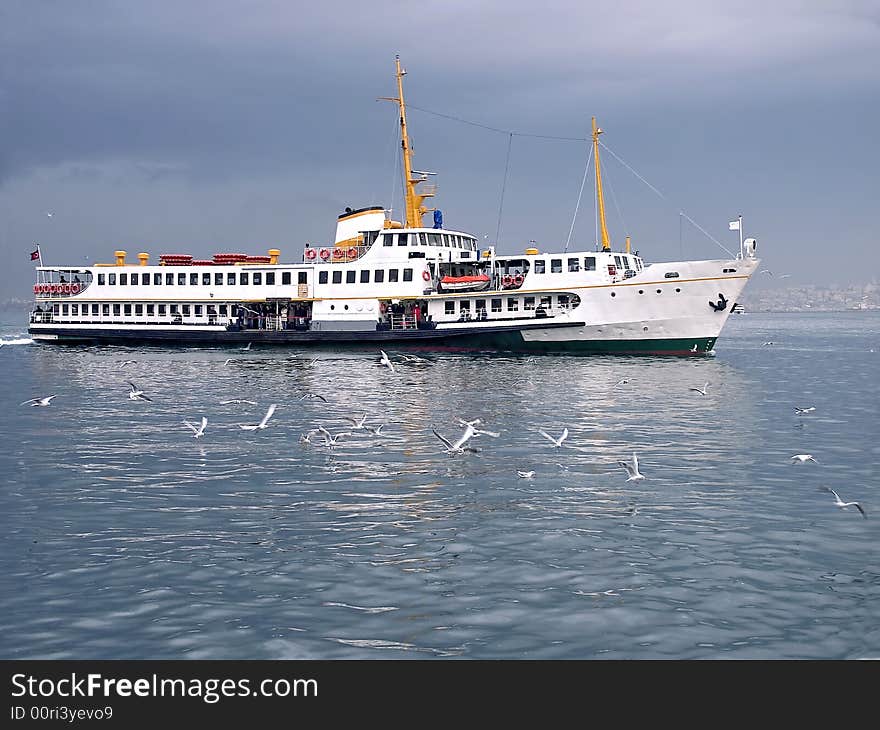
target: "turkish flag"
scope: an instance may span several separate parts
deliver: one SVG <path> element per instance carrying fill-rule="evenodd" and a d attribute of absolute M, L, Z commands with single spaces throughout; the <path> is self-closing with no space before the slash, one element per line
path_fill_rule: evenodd
<path fill-rule="evenodd" d="M 33 260 L 37 260 L 40 258 L 39 254 L 39 250 L 36 250 L 31 253 L 30 257 L 33 262 Z"/>

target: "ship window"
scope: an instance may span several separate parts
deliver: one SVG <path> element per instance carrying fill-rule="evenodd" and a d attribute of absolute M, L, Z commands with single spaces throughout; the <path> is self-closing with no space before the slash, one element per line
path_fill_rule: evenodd
<path fill-rule="evenodd" d="M 374 283 L 382 283 L 384 280 L 384 270 L 380 269 L 374 271 Z"/>
<path fill-rule="evenodd" d="M 534 274 L 544 274 L 546 270 L 546 261 L 542 259 L 536 259 L 534 262 Z"/>
<path fill-rule="evenodd" d="M 450 247 L 451 245 L 450 241 L 450 237 L 445 235 L 441 237 L 442 239 L 443 244 L 441 244 L 445 247 Z"/>
<path fill-rule="evenodd" d="M 552 297 L 548 296 L 542 296 L 540 302 L 540 306 L 544 308 L 551 308 Z"/>
<path fill-rule="evenodd" d="M 113 316 L 120 316 L 121 312 L 121 306 L 118 304 L 114 304 L 112 305 L 113 311 Z"/>
<path fill-rule="evenodd" d="M 395 234 L 384 234 L 383 237 L 383 246 L 392 246 L 393 244 L 393 235 Z"/>
<path fill-rule="evenodd" d="M 91 312 L 93 316 L 98 316 L 99 312 L 99 305 L 97 304 L 92 304 L 91 307 Z"/>
<path fill-rule="evenodd" d="M 122 285 L 127 285 L 128 281 L 127 283 L 128 276 L 126 273 L 123 273 L 119 274 L 119 283 L 122 287 Z"/>
<path fill-rule="evenodd" d="M 98 274 L 98 285 L 105 285 L 105 274 Z"/>
<path fill-rule="evenodd" d="M 568 258 L 568 272 L 579 272 L 579 260 L 576 258 Z"/>
<path fill-rule="evenodd" d="M 150 284 L 150 275 L 147 273 L 145 273 L 141 275 L 141 283 L 144 287 Z"/>
<path fill-rule="evenodd" d="M 551 259 L 551 273 L 562 273 L 562 259 Z"/>
<path fill-rule="evenodd" d="M 519 307 L 519 303 L 517 298 L 507 298 L 507 308 L 509 312 L 514 312 L 518 311 Z"/>
<path fill-rule="evenodd" d="M 165 276 L 165 285 L 170 286 L 174 284 L 174 277 L 173 273 L 166 273 Z"/>
<path fill-rule="evenodd" d="M 228 316 L 228 305 L 224 304 L 220 304 L 222 305 L 219 305 L 219 315 L 222 316 Z"/>
<path fill-rule="evenodd" d="M 214 277 L 214 284 L 215 286 L 219 286 L 223 285 L 223 276 L 222 272 L 215 272 Z"/>
<path fill-rule="evenodd" d="M 502 312 L 502 299 L 491 299 L 491 312 Z"/>
<path fill-rule="evenodd" d="M 235 285 L 236 283 L 236 276 L 234 272 L 228 272 L 227 275 L 226 279 L 226 283 L 228 286 Z"/>
<path fill-rule="evenodd" d="M 398 269 L 388 269 L 388 282 L 397 282 L 399 274 Z"/>
<path fill-rule="evenodd" d="M 189 283 L 192 287 L 198 285 L 198 273 L 189 273 Z M 180 282 L 180 277 L 185 277 L 186 275 L 184 274 L 179 276 L 179 283 L 184 284 L 185 280 Z"/>
<path fill-rule="evenodd" d="M 210 305 L 206 305 L 206 314 L 210 316 L 216 316 L 217 312 L 216 310 L 216 306 L 214 305 L 208 304 Z"/>
<path fill-rule="evenodd" d="M 569 295 L 558 295 L 558 303 L 560 307 L 568 309 L 569 305 Z"/>
<path fill-rule="evenodd" d="M 136 316 L 143 316 L 143 305 L 141 304 L 135 304 L 134 308 L 134 312 Z"/>
<path fill-rule="evenodd" d="M 261 285 L 262 283 L 262 274 L 259 272 L 254 272 L 252 278 L 253 285 Z"/>
<path fill-rule="evenodd" d="M 248 285 L 249 281 L 249 274 L 245 272 L 241 272 L 239 278 L 240 285 Z"/>
<path fill-rule="evenodd" d="M 62 310 L 61 314 L 66 317 L 69 313 L 69 305 L 67 304 L 63 304 L 62 306 Z"/>
<path fill-rule="evenodd" d="M 194 316 L 197 317 L 201 317 L 203 312 L 203 306 L 201 305 L 194 305 Z"/>
<path fill-rule="evenodd" d="M 162 284 L 162 274 L 160 273 L 154 273 L 153 278 L 153 284 L 157 286 L 158 286 Z"/>
<path fill-rule="evenodd" d="M 265 281 L 266 285 L 275 285 L 275 273 L 273 272 L 267 272 L 265 277 Z"/>
<path fill-rule="evenodd" d="M 153 304 L 147 304 L 146 307 L 146 312 L 147 316 L 154 316 L 155 314 L 155 305 Z"/>
<path fill-rule="evenodd" d="M 350 270 L 346 272 L 346 283 L 351 284 L 355 283 L 356 279 L 356 270 Z"/>
<path fill-rule="evenodd" d="M 170 304 L 169 307 L 169 313 L 173 315 L 178 313 L 179 308 L 177 304 Z"/>
<path fill-rule="evenodd" d="M 127 316 L 131 316 L 132 312 L 132 305 L 130 304 L 124 304 L 124 315 Z"/>
<path fill-rule="evenodd" d="M 332 273 L 332 283 L 337 284 L 341 283 L 342 279 L 342 272 L 339 270 L 334 270 Z"/>
<path fill-rule="evenodd" d="M 319 284 L 327 284 L 328 282 L 328 272 L 325 270 L 319 272 Z"/>
<path fill-rule="evenodd" d="M 164 304 L 159 304 L 158 307 L 158 315 L 162 317 L 166 316 L 166 305 Z"/>
<path fill-rule="evenodd" d="M 408 233 L 401 233 L 397 234 L 398 242 L 397 246 L 406 246 L 408 243 Z"/>
<path fill-rule="evenodd" d="M 415 234 L 418 236 L 418 241 L 421 246 L 426 246 L 428 243 L 427 238 L 427 234 L 424 233 Z"/>
<path fill-rule="evenodd" d="M 413 268 L 405 268 L 403 271 L 403 281 L 407 282 L 411 282 L 413 278 Z"/>
<path fill-rule="evenodd" d="M 58 304 L 57 303 L 53 305 L 53 314 L 57 316 L 59 314 L 60 308 Z"/>
<path fill-rule="evenodd" d="M 210 274 L 206 272 L 202 272 L 202 286 L 211 286 L 211 276 Z"/>
<path fill-rule="evenodd" d="M 584 258 L 584 271 L 596 271 L 596 257 L 592 256 L 588 256 Z"/>
<path fill-rule="evenodd" d="M 615 255 L 614 257 L 615 263 L 618 269 L 624 268 L 623 267 L 622 261 L 620 256 Z"/>
<path fill-rule="evenodd" d="M 115 285 L 116 283 L 116 274 L 112 273 L 108 275 L 108 285 Z"/>
<path fill-rule="evenodd" d="M 301 272 L 298 272 L 298 284 L 302 285 L 307 284 L 307 272 L 303 271 L 299 271 Z"/>
<path fill-rule="evenodd" d="M 177 286 L 185 286 L 187 282 L 186 280 L 187 278 L 185 273 L 177 273 Z M 198 283 L 194 281 L 190 283 L 196 284 L 194 283 Z"/>
<path fill-rule="evenodd" d="M 470 300 L 461 300 L 459 303 L 459 308 L 461 312 L 470 312 L 471 307 L 470 306 L 471 303 Z"/>
<path fill-rule="evenodd" d="M 282 285 L 290 285 L 292 281 L 292 279 L 291 272 L 283 272 L 282 275 Z"/>
<path fill-rule="evenodd" d="M 450 315 L 454 314 L 455 310 L 455 301 L 445 301 L 445 314 Z"/>
<path fill-rule="evenodd" d="M 110 305 L 108 304 L 102 304 L 102 316 L 109 316 L 110 314 Z"/>
<path fill-rule="evenodd" d="M 370 277 L 370 270 L 360 270 L 360 283 L 369 283 Z"/>
<path fill-rule="evenodd" d="M 182 315 L 185 316 L 189 316 L 190 314 L 191 308 L 189 304 L 183 304 L 182 307 Z"/>
<path fill-rule="evenodd" d="M 130 284 L 133 286 L 137 286 L 139 282 L 138 279 L 138 275 L 136 274 L 132 274 L 131 277 Z"/>
<path fill-rule="evenodd" d="M 679 273 L 677 272 L 667 272 L 664 276 L 664 278 L 679 278 Z"/>
<path fill-rule="evenodd" d="M 426 235 L 428 236 L 429 245 L 434 246 L 441 246 L 440 238 L 440 234 L 430 233 Z"/>
<path fill-rule="evenodd" d="M 479 299 L 481 300 L 476 300 L 475 305 L 475 309 L 477 313 L 481 312 L 481 311 L 485 313 L 486 309 L 486 299 Z"/>
<path fill-rule="evenodd" d="M 535 297 L 524 297 L 524 304 L 523 309 L 528 311 L 529 310 L 535 310 Z"/>

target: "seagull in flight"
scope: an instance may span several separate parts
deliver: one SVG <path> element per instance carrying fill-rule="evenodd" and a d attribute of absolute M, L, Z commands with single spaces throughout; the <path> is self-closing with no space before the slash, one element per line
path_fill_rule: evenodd
<path fill-rule="evenodd" d="M 632 463 L 621 461 L 616 462 L 625 469 L 630 477 L 625 481 L 637 481 L 647 478 L 639 472 L 639 465 L 637 456 L 635 452 L 633 454 Z"/>
<path fill-rule="evenodd" d="M 708 395 L 707 394 L 707 389 L 710 383 L 706 382 L 702 389 L 694 387 L 690 387 L 688 391 L 694 391 L 704 396 Z"/>
<path fill-rule="evenodd" d="M 525 471 L 517 470 L 517 474 L 519 478 L 529 479 L 533 478 L 535 474 L 535 470 Z"/>
<path fill-rule="evenodd" d="M 248 343 L 245 347 L 241 348 L 239 348 L 243 351 L 250 351 L 252 347 L 252 342 L 248 342 Z"/>
<path fill-rule="evenodd" d="M 367 417 L 366 412 L 360 419 L 356 419 L 351 417 L 344 417 L 344 420 L 348 421 L 352 424 L 352 428 L 356 430 L 362 430 L 366 428 L 365 424 Z"/>
<path fill-rule="evenodd" d="M 47 397 L 41 398 L 36 398 L 30 399 L 21 403 L 20 405 L 29 405 L 33 407 L 45 407 L 50 405 L 52 399 L 56 397 L 56 395 L 52 395 Z"/>
<path fill-rule="evenodd" d="M 690 351 L 696 353 L 698 350 L 698 345 L 695 343 Z"/>
<path fill-rule="evenodd" d="M 253 401 L 241 399 L 230 399 L 232 400 L 221 401 L 220 403 L 221 405 L 240 404 L 257 405 L 257 403 Z"/>
<path fill-rule="evenodd" d="M 427 359 L 414 355 L 407 354 L 403 354 L 399 356 L 403 362 L 427 362 Z"/>
<path fill-rule="evenodd" d="M 389 369 L 393 374 L 394 368 L 393 364 L 388 357 L 384 350 L 380 350 L 381 355 L 380 364 L 385 366 L 389 368 Z"/>
<path fill-rule="evenodd" d="M 134 383 L 130 382 L 129 381 L 130 389 L 128 396 L 130 400 L 137 400 L 152 401 L 152 399 L 146 396 L 143 391 L 137 388 Z"/>
<path fill-rule="evenodd" d="M 232 358 L 228 358 L 223 362 L 224 366 L 228 366 L 230 362 L 232 362 L 233 359 Z"/>
<path fill-rule="evenodd" d="M 760 272 L 760 273 L 770 275 L 768 276 L 773 277 L 773 272 L 770 270 L 765 269 Z"/>
<path fill-rule="evenodd" d="M 184 420 L 183 423 L 192 430 L 194 434 L 194 438 L 199 439 L 204 433 L 205 429 L 207 425 L 207 418 L 203 416 L 201 422 L 199 426 L 194 425 L 188 421 Z"/>
<path fill-rule="evenodd" d="M 255 425 L 239 425 L 240 428 L 244 430 L 252 431 L 265 429 L 269 420 L 275 412 L 277 405 L 273 403 L 269 407 L 266 413 L 260 423 Z"/>
<path fill-rule="evenodd" d="M 792 277 L 791 276 L 791 274 L 784 274 L 779 277 L 781 279 Z"/>
<path fill-rule="evenodd" d="M 468 426 L 456 442 L 451 442 L 440 434 L 433 428 L 432 431 L 437 438 L 446 446 L 446 452 L 451 455 L 462 453 L 466 451 L 474 453 L 477 453 L 478 449 L 464 446 L 474 435 L 475 430 L 473 426 Z"/>
<path fill-rule="evenodd" d="M 47 217 L 51 218 L 55 214 L 52 212 L 47 212 Z"/>
<path fill-rule="evenodd" d="M 388 424 L 379 424 L 378 426 L 372 427 L 366 427 L 373 435 L 378 436 L 383 436 L 387 435 L 381 430 Z"/>
<path fill-rule="evenodd" d="M 133 360 L 123 360 L 119 365 L 120 368 L 131 364 L 135 364 L 137 362 Z"/>
<path fill-rule="evenodd" d="M 795 407 L 794 409 L 797 415 L 803 415 L 814 411 L 817 409 L 814 407 Z"/>
<path fill-rule="evenodd" d="M 553 443 L 555 448 L 560 448 L 568 436 L 568 430 L 566 426 L 563 431 L 560 437 L 557 439 L 553 437 L 549 434 L 544 431 L 539 429 L 538 432 Z"/>
<path fill-rule="evenodd" d="M 621 379 L 616 383 L 614 387 L 617 387 L 624 384 L 628 384 L 630 381 L 627 379 Z"/>
<path fill-rule="evenodd" d="M 820 463 L 810 454 L 799 454 L 791 456 L 791 463 L 803 463 L 807 462 Z"/>
<path fill-rule="evenodd" d="M 866 512 L 858 502 L 844 502 L 840 497 L 836 491 L 827 487 L 825 489 L 831 493 L 835 498 L 835 505 L 842 509 L 852 506 L 856 507 L 863 517 L 867 518 Z"/>
<path fill-rule="evenodd" d="M 299 398 L 302 399 L 316 399 L 320 400 L 325 403 L 329 402 L 324 396 L 317 394 L 310 393 L 306 393 Z"/>
<path fill-rule="evenodd" d="M 312 444 L 311 437 L 314 435 L 320 433 L 320 429 L 317 428 L 309 430 L 308 432 L 302 434 L 299 439 L 300 443 L 305 443 Z"/>
<path fill-rule="evenodd" d="M 344 437 L 351 436 L 350 432 L 341 432 L 335 435 L 331 434 L 331 432 L 322 426 L 318 426 L 318 431 L 324 435 L 325 441 L 324 445 L 330 448 L 336 445 L 339 440 Z"/>

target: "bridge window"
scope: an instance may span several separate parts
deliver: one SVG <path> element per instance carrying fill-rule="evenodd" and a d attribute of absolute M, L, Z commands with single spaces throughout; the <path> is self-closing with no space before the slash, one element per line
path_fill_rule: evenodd
<path fill-rule="evenodd" d="M 248 285 L 249 281 L 249 273 L 243 272 L 239 275 L 240 286 L 241 285 Z"/>
<path fill-rule="evenodd" d="M 214 277 L 214 285 L 217 286 L 221 286 L 223 283 L 223 276 L 222 272 L 215 272 Z"/>
<path fill-rule="evenodd" d="M 507 298 L 507 308 L 508 312 L 514 312 L 518 311 L 519 307 L 519 302 L 517 298 Z"/>
<path fill-rule="evenodd" d="M 292 280 L 291 272 L 283 272 L 282 275 L 282 285 L 290 285 Z"/>
<path fill-rule="evenodd" d="M 455 311 L 455 301 L 445 301 L 445 314 L 449 315 L 453 315 Z"/>
<path fill-rule="evenodd" d="M 380 269 L 374 271 L 374 283 L 380 283 L 384 282 L 384 270 Z"/>
<path fill-rule="evenodd" d="M 231 286 L 236 284 L 236 276 L 234 272 L 230 272 L 227 274 L 227 278 L 226 280 L 227 286 Z"/>
<path fill-rule="evenodd" d="M 108 275 L 108 285 L 116 285 L 116 274 L 112 273 Z"/>
<path fill-rule="evenodd" d="M 360 283 L 369 283 L 370 277 L 370 270 L 360 270 Z"/>
<path fill-rule="evenodd" d="M 383 237 L 383 246 L 392 246 L 393 244 L 393 235 L 395 234 L 384 234 Z"/>
<path fill-rule="evenodd" d="M 105 285 L 105 274 L 98 274 L 98 285 L 102 285 L 101 286 Z M 159 276 L 161 275 L 156 275 Z"/>
<path fill-rule="evenodd" d="M 301 272 L 298 272 L 298 284 L 307 284 L 307 272 L 303 271 L 299 271 Z"/>
<path fill-rule="evenodd" d="M 198 286 L 199 277 L 198 273 L 190 273 L 189 278 L 189 282 L 190 286 Z M 186 283 L 184 282 L 179 281 L 179 283 Z M 185 274 L 181 276 L 185 276 Z"/>
<path fill-rule="evenodd" d="M 348 270 L 350 271 L 346 271 L 346 283 L 351 284 L 355 283 L 356 279 L 356 271 L 352 270 Z"/>
<path fill-rule="evenodd" d="M 401 233 L 397 234 L 398 240 L 397 246 L 408 246 L 408 233 Z"/>
<path fill-rule="evenodd" d="M 413 278 L 413 268 L 404 268 L 403 271 L 403 282 L 411 282 Z"/>
<path fill-rule="evenodd" d="M 252 278 L 253 285 L 262 285 L 262 273 L 258 272 L 254 272 Z"/>
<path fill-rule="evenodd" d="M 162 284 L 162 274 L 160 273 L 154 273 L 153 278 L 153 284 L 157 286 L 158 286 Z"/>
<path fill-rule="evenodd" d="M 536 259 L 534 262 L 534 274 L 544 274 L 546 271 L 546 261 L 542 259 Z"/>
<path fill-rule="evenodd" d="M 334 270 L 332 273 L 332 283 L 336 284 L 340 284 L 342 281 L 342 274 L 341 270 Z"/>
<path fill-rule="evenodd" d="M 211 274 L 203 271 L 202 276 L 202 285 L 206 286 L 210 286 L 211 282 Z M 256 279 L 257 275 L 255 274 L 255 283 L 257 283 Z M 181 283 L 183 282 L 178 282 Z"/>
<path fill-rule="evenodd" d="M 576 258 L 568 258 L 568 272 L 579 272 L 579 260 Z"/>
<path fill-rule="evenodd" d="M 172 273 L 166 273 L 165 276 L 165 285 L 168 286 L 172 286 L 174 283 L 174 274 Z"/>
<path fill-rule="evenodd" d="M 551 259 L 551 273 L 562 273 L 562 259 Z"/>
<path fill-rule="evenodd" d="M 275 273 L 273 272 L 267 272 L 265 277 L 265 281 L 266 285 L 275 285 Z"/>
<path fill-rule="evenodd" d="M 319 271 L 319 284 L 327 284 L 328 282 L 328 272 L 325 270 L 321 270 L 323 271 Z"/>
<path fill-rule="evenodd" d="M 187 278 L 185 273 L 177 273 L 177 285 L 182 286 L 186 285 L 186 278 Z M 197 277 L 196 281 L 192 281 L 193 284 L 197 283 Z"/>
<path fill-rule="evenodd" d="M 394 282 L 398 282 L 398 276 L 399 274 L 398 269 L 388 269 L 388 283 Z"/>
<path fill-rule="evenodd" d="M 119 283 L 122 287 L 122 285 L 127 285 L 127 281 L 128 277 L 126 273 L 122 273 L 120 274 L 119 275 Z"/>
<path fill-rule="evenodd" d="M 133 286 L 137 286 L 139 282 L 137 274 L 131 274 L 130 284 Z"/>
<path fill-rule="evenodd" d="M 596 271 L 596 257 L 592 256 L 588 256 L 584 258 L 584 271 Z"/>
<path fill-rule="evenodd" d="M 502 300 L 499 298 L 491 300 L 491 311 L 494 313 L 502 311 Z"/>
<path fill-rule="evenodd" d="M 441 246 L 440 234 L 433 233 L 429 233 L 428 236 L 429 245 L 434 246 Z"/>

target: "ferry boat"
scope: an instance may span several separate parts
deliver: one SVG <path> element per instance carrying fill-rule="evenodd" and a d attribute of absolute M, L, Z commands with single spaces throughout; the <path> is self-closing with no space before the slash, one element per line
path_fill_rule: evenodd
<path fill-rule="evenodd" d="M 283 262 L 278 248 L 260 256 L 222 252 L 202 261 L 186 254 L 162 254 L 154 265 L 148 253 L 137 253 L 137 263 L 130 262 L 124 250 L 115 251 L 115 261 L 85 266 L 37 266 L 29 331 L 34 340 L 61 343 L 267 343 L 272 344 L 401 343 L 486 350 L 633 354 L 699 355 L 711 351 L 738 297 L 758 266 L 755 239 L 746 239 L 739 256 L 728 259 L 647 263 L 632 249 L 628 238 L 624 250 L 612 250 L 606 226 L 598 139 L 602 131 L 592 119 L 592 139 L 601 245 L 592 250 L 549 252 L 530 247 L 519 254 L 501 254 L 492 246 L 481 248 L 475 235 L 442 227 L 442 213 L 424 204 L 436 191 L 427 184 L 428 174 L 413 170 L 403 90 L 403 71 L 397 58 L 396 71 L 400 127 L 405 190 L 405 220 L 393 221 L 382 207 L 347 208 L 338 216 L 334 241 L 323 246 L 304 246 L 299 261 Z M 433 226 L 424 226 L 424 217 L 433 211 Z"/>

